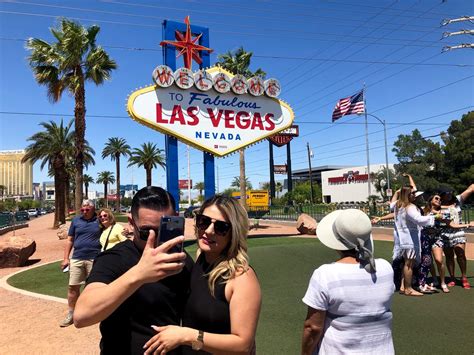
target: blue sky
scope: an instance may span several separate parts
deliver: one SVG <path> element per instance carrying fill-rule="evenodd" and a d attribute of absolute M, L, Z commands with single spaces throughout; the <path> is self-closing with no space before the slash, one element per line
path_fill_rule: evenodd
<path fill-rule="evenodd" d="M 86 172 L 94 177 L 102 170 L 116 171 L 114 162 L 100 159 L 101 152 L 108 137 L 124 137 L 133 148 L 147 141 L 155 142 L 164 150 L 164 136 L 133 121 L 126 113 L 125 106 L 128 95 L 137 88 L 151 84 L 151 73 L 157 65 L 163 64 L 160 46 L 163 19 L 182 21 L 189 14 L 193 24 L 210 28 L 211 63 L 215 63 L 219 54 L 242 47 L 254 53 L 251 69 L 263 68 L 268 77 L 278 78 L 282 85 L 281 98 L 291 105 L 295 113 L 295 122 L 300 128 L 300 136 L 291 142 L 293 170 L 308 167 L 306 145 L 308 141 L 314 153 L 311 165 L 365 165 L 366 161 L 363 117 L 347 116 L 331 124 L 331 113 L 338 99 L 352 95 L 366 85 L 367 111 L 386 121 L 390 163 L 398 162 L 390 149 L 399 134 L 408 134 L 417 127 L 424 136 L 432 136 L 447 128 L 450 122 L 474 108 L 474 57 L 471 49 L 460 49 L 441 53 L 444 46 L 472 42 L 472 35 L 457 36 L 441 39 L 443 32 L 474 28 L 473 24 L 466 22 L 440 27 L 441 20 L 474 14 L 474 1 L 456 0 L 415 1 L 411 0 L 388 1 L 384 0 L 286 1 L 130 1 L 55 1 L 38 0 L 34 1 L 8 1 L 0 3 L 0 150 L 21 149 L 26 148 L 28 138 L 39 130 L 39 122 L 72 118 L 74 101 L 67 93 L 59 103 L 53 104 L 48 101 L 45 88 L 37 85 L 27 64 L 24 40 L 32 36 L 53 41 L 49 30 L 61 16 L 78 20 L 84 25 L 96 24 L 102 27 L 97 40 L 118 63 L 119 69 L 112 74 L 112 80 L 99 87 L 89 84 L 86 89 L 87 121 L 86 137 L 96 152 L 96 164 Z M 264 141 L 246 150 L 247 175 L 254 186 L 269 180 L 268 142 Z M 239 173 L 238 153 L 225 158 L 216 159 L 219 191 L 227 188 Z M 383 126 L 369 116 L 370 163 L 384 163 Z M 127 163 L 122 161 L 122 183 L 146 184 L 144 169 L 126 167 Z M 194 182 L 203 181 L 202 152 L 191 148 L 191 177 Z M 179 174 L 181 179 L 187 179 L 186 147 L 179 143 Z M 165 187 L 165 171 L 161 168 L 153 171 L 153 184 Z M 274 150 L 275 164 L 285 164 L 286 148 L 278 148 Z M 34 181 L 39 182 L 50 180 L 37 163 L 34 168 Z"/>

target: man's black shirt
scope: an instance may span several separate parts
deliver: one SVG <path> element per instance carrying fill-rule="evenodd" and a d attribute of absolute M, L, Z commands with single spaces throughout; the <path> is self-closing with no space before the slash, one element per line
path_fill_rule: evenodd
<path fill-rule="evenodd" d="M 190 274 L 193 263 L 192 258 L 187 254 L 185 267 L 180 274 L 168 277 L 158 282 L 145 284 L 120 305 L 110 316 L 101 322 L 100 329 L 102 337 L 100 346 L 102 354 L 144 354 L 143 345 L 156 333 L 150 326 L 180 325 L 182 312 L 189 290 Z M 115 280 L 137 264 L 141 257 L 142 253 L 131 240 L 127 240 L 104 252 L 95 259 L 93 268 L 86 284 L 99 282 L 108 284 Z M 168 354 L 180 354 L 178 348 Z"/>

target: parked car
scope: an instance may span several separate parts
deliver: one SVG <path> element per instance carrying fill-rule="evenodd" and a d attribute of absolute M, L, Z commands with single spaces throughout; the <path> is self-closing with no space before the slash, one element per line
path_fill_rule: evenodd
<path fill-rule="evenodd" d="M 30 218 L 33 217 L 38 217 L 39 214 L 37 210 L 35 209 L 30 209 L 27 211 Z"/>
<path fill-rule="evenodd" d="M 200 208 L 200 206 L 189 206 L 184 212 L 184 217 L 187 218 L 194 218 L 194 211 Z"/>
<path fill-rule="evenodd" d="M 18 223 L 20 221 L 25 221 L 30 220 L 30 217 L 28 211 L 17 211 L 15 214 L 15 219 Z"/>
<path fill-rule="evenodd" d="M 39 209 L 38 211 L 38 215 L 43 215 L 47 214 L 47 211 L 44 209 Z"/>

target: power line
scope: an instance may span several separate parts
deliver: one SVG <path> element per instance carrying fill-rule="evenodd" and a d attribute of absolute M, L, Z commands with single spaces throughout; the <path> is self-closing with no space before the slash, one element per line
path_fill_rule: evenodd
<path fill-rule="evenodd" d="M 474 106 L 467 106 L 462 108 L 461 108 L 438 114 L 426 117 L 408 122 L 400 123 L 393 127 L 387 128 L 390 130 L 404 126 L 414 124 L 418 124 L 423 121 L 454 113 L 468 110 L 474 107 Z M 340 139 L 320 145 L 315 146 L 312 148 L 316 150 L 327 146 L 334 147 L 335 145 L 357 139 L 365 136 L 365 134 L 360 134 L 362 135 L 353 136 L 342 140 Z M 254 160 L 246 165 L 257 164 L 262 162 L 268 160 L 265 158 L 263 159 Z M 372 135 L 383 132 L 383 130 L 379 130 L 374 132 L 369 133 L 369 135 Z M 307 151 L 303 149 L 301 150 L 292 152 L 292 154 L 296 154 Z M 280 155 L 276 155 L 274 158 L 287 156 L 283 153 Z M 262 148 L 251 153 L 260 152 L 264 149 Z M 304 135 L 299 137 L 302 138 L 308 135 Z M 310 133 L 314 135 L 314 132 Z M 337 148 L 340 149 L 345 149 L 343 148 Z"/>
<path fill-rule="evenodd" d="M 306 60 L 315 61 L 332 62 L 355 63 L 375 64 L 392 65 L 432 66 L 451 67 L 474 67 L 474 64 L 466 64 L 460 63 L 456 64 L 438 63 L 428 63 L 424 64 L 409 62 L 395 62 L 373 61 L 353 60 L 349 60 L 326 58 L 315 58 L 295 57 L 285 56 L 263 55 L 253 55 L 253 57 L 260 58 L 280 60 L 280 59 L 293 60 Z M 135 51 L 147 51 L 162 52 L 162 48 L 157 48 L 155 49 L 151 48 L 133 47 L 121 46 L 102 44 L 101 46 L 105 48 L 119 49 Z M 10 38 L 6 37 L 0 37 L 0 40 L 7 41 L 12 41 L 25 42 L 29 39 Z M 212 52 L 211 56 L 216 56 L 218 55 Z"/>
<path fill-rule="evenodd" d="M 318 99 L 310 101 L 310 103 L 313 103 L 318 101 L 325 97 L 329 96 L 333 93 L 338 92 L 338 90 L 336 90 L 331 93 L 324 96 Z M 348 84 L 344 79 L 344 87 L 350 86 L 350 85 L 359 81 L 361 79 L 355 79 L 350 83 Z M 382 70 L 384 68 L 379 68 L 379 69 L 367 75 L 364 75 L 364 78 L 368 78 L 367 77 L 376 73 Z M 400 48 L 388 54 L 387 55 L 383 57 L 386 58 L 395 53 L 399 51 L 404 48 Z M 317 93 L 318 93 L 330 87 L 335 85 L 337 82 L 332 83 L 334 84 L 329 85 L 322 89 L 316 92 Z M 346 59 L 350 56 L 358 53 L 368 47 L 365 47 L 354 53 L 348 55 L 345 59 Z M 307 97 L 301 100 L 300 99 L 300 103 L 307 100 L 310 96 L 307 96 Z M 406 58 L 414 54 L 412 53 L 402 58 Z M 428 12 L 432 10 L 435 7 L 433 7 L 428 10 Z M 309 103 L 302 106 L 306 107 Z M 425 36 L 421 36 L 419 39 L 423 38 Z M 416 53 L 420 51 L 416 51 L 415 53 Z M 369 67 L 370 65 L 366 66 Z M 315 75 L 311 76 L 314 77 Z M 325 104 L 324 107 L 326 106 Z"/>
<path fill-rule="evenodd" d="M 375 39 L 372 37 L 348 35 L 344 35 L 315 32 L 305 32 L 309 36 L 295 36 L 294 33 L 302 33 L 300 31 L 285 29 L 280 36 L 291 36 L 292 39 L 308 39 L 334 43 L 335 39 L 330 38 L 326 38 L 328 35 L 341 37 L 345 38 L 350 37 L 362 39 Z M 133 26 L 161 29 L 161 25 L 150 25 L 142 23 L 136 23 L 115 21 L 107 20 L 91 19 L 79 17 L 74 17 L 68 16 L 69 19 L 97 23 Z M 406 41 L 410 43 L 386 43 L 380 42 L 360 41 L 357 43 L 366 44 L 373 44 L 391 46 L 401 45 L 428 48 L 434 46 L 429 46 L 418 44 L 413 40 L 396 38 L 396 39 L 385 38 L 386 41 Z M 213 30 L 213 32 L 234 35 L 253 36 L 270 37 L 274 37 L 274 29 L 269 29 L 269 33 L 248 32 L 225 30 Z M 52 18 L 56 19 L 65 16 L 61 15 L 51 15 L 27 12 L 9 11 L 0 10 L 1 13 L 16 15 L 42 17 Z M 355 40 L 349 40 L 340 39 L 335 42 L 354 44 Z M 436 41 L 426 41 L 424 42 L 436 44 Z M 314 35 L 320 35 L 325 37 L 314 38 Z"/>

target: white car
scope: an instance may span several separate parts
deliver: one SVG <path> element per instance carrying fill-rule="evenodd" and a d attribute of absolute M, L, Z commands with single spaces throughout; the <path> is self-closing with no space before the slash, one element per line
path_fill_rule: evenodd
<path fill-rule="evenodd" d="M 38 211 L 35 209 L 29 209 L 28 211 L 28 215 L 31 217 L 29 218 L 33 217 L 37 217 L 38 215 Z"/>

